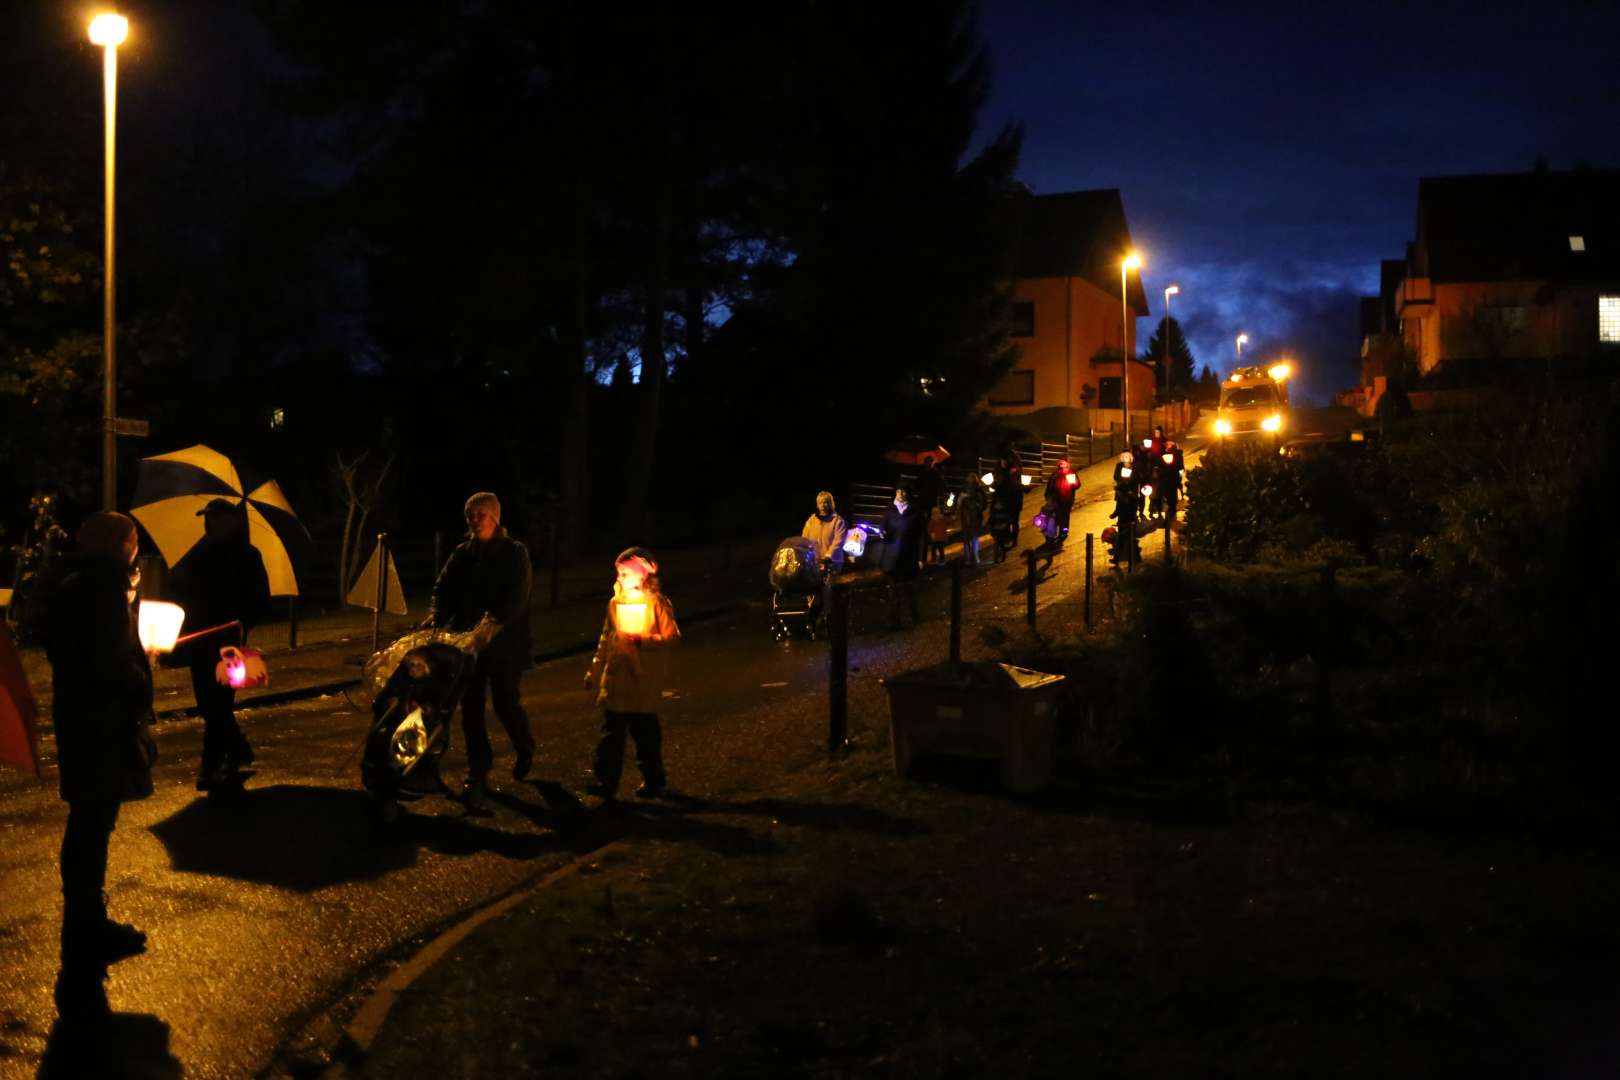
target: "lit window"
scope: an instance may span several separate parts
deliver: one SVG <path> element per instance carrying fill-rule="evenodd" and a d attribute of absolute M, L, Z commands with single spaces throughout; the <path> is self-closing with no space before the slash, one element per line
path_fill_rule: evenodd
<path fill-rule="evenodd" d="M 1606 344 L 1620 344 L 1620 296 L 1599 296 L 1599 341 Z"/>
<path fill-rule="evenodd" d="M 275 408 L 270 411 L 269 418 L 269 427 L 274 430 L 283 428 L 285 423 L 285 412 L 283 408 Z"/>
<path fill-rule="evenodd" d="M 1584 236 L 1578 235 L 1571 235 L 1568 239 L 1571 252 L 1585 252 L 1585 247 Z"/>

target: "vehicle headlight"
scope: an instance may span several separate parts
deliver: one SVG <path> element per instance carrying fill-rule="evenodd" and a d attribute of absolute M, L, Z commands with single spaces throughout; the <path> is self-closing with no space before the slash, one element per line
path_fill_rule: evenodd
<path fill-rule="evenodd" d="M 1263 419 L 1261 425 L 1262 429 L 1269 432 L 1276 432 L 1280 430 L 1282 426 L 1282 418 L 1281 414 L 1273 414 Z"/>
<path fill-rule="evenodd" d="M 1218 435 L 1226 435 L 1231 433 L 1232 427 L 1230 421 L 1223 419 L 1217 419 L 1215 423 L 1215 430 Z"/>

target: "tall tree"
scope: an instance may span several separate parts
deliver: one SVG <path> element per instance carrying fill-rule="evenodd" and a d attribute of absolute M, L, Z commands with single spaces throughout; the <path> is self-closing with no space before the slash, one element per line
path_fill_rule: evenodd
<path fill-rule="evenodd" d="M 1168 323 L 1170 364 L 1169 375 L 1169 390 L 1172 395 L 1186 395 L 1194 386 L 1195 358 L 1183 334 L 1179 321 L 1171 317 L 1159 320 L 1140 358 L 1156 367 L 1164 362 L 1166 327 Z M 1160 371 L 1161 387 L 1165 375 Z"/>

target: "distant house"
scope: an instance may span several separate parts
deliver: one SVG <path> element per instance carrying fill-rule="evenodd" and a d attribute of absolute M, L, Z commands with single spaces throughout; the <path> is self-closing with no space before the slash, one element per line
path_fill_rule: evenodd
<path fill-rule="evenodd" d="M 1527 173 L 1424 178 L 1419 185 L 1415 238 L 1403 263 L 1386 263 L 1381 332 L 1364 341 L 1363 359 L 1387 362 L 1391 335 L 1421 375 L 1458 362 L 1584 356 L 1620 346 L 1620 171 L 1582 168 L 1562 172 L 1539 169 Z M 1389 282 L 1391 265 L 1399 267 L 1397 282 Z M 1386 371 L 1367 371 L 1364 384 Z"/>
<path fill-rule="evenodd" d="M 1089 422 L 1096 426 L 1123 421 L 1122 356 L 1136 356 L 1135 319 L 1149 314 L 1140 274 L 1133 271 L 1128 278 L 1128 318 L 1122 315 L 1120 265 L 1132 243 L 1118 189 L 1017 197 L 1009 206 L 1007 225 L 1016 238 L 1014 270 L 1014 340 L 1021 357 L 987 397 L 987 408 L 998 414 L 1026 414 L 1045 409 L 1092 410 Z M 1129 377 L 1130 409 L 1148 411 L 1154 399 L 1155 368 L 1133 358 Z"/>

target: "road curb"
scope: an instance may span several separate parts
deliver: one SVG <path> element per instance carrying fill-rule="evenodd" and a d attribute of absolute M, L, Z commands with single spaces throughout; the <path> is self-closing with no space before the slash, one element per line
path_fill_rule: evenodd
<path fill-rule="evenodd" d="M 333 1078 L 348 1075 L 347 1070 L 360 1064 L 370 1050 L 398 999 L 419 979 L 480 927 L 514 909 L 557 882 L 579 872 L 581 868 L 601 858 L 606 853 L 629 846 L 629 840 L 621 838 L 585 853 L 539 878 L 463 915 L 459 920 L 436 935 L 384 978 L 364 1000 L 349 1021 L 339 1029 L 340 1036 L 335 1046 L 330 1048 L 330 1059 L 322 1074 Z"/>

